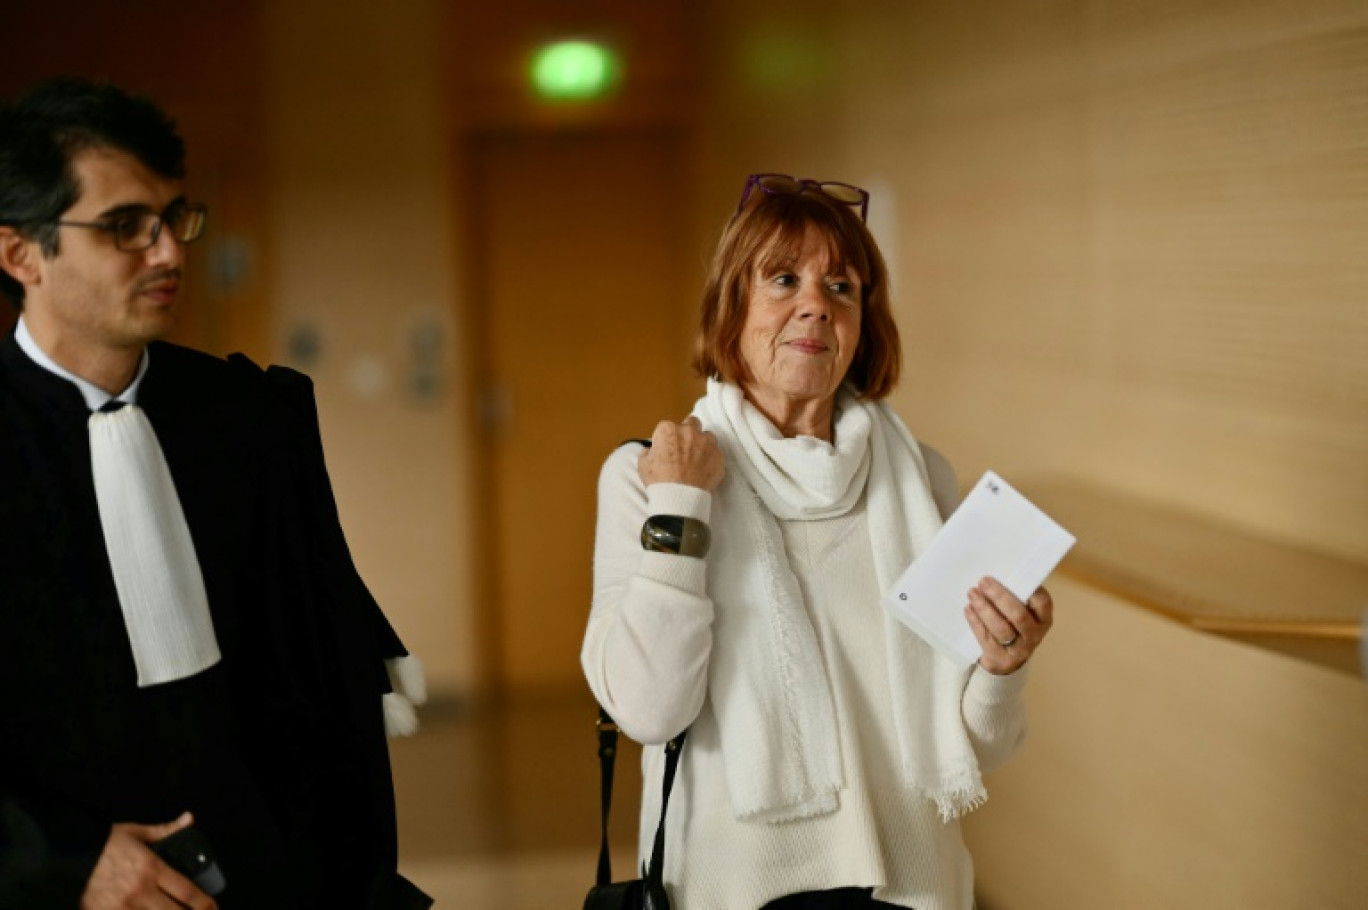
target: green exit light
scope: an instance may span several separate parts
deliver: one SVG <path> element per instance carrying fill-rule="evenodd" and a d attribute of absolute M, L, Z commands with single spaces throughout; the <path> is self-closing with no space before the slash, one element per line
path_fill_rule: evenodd
<path fill-rule="evenodd" d="M 539 94 L 551 100 L 586 100 L 602 96 L 611 88 L 616 79 L 618 67 L 613 54 L 604 46 L 588 41 L 561 41 L 543 47 L 535 56 L 532 67 L 532 80 Z"/>

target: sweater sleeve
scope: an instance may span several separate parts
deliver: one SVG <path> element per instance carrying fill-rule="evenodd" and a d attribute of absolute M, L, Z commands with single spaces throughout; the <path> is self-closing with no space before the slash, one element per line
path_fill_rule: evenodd
<path fill-rule="evenodd" d="M 972 671 L 961 702 L 962 716 L 982 772 L 987 773 L 1000 766 L 1016 752 L 1026 736 L 1026 717 L 1023 695 L 1028 670 L 1026 666 L 1007 676 L 997 676 L 976 665 Z"/>
<path fill-rule="evenodd" d="M 706 560 L 644 550 L 640 543 L 640 527 L 650 514 L 672 514 L 708 521 L 712 495 L 699 488 L 676 484 L 643 485 L 636 466 L 642 447 L 628 444 L 610 455 L 600 474 L 592 606 L 580 659 L 590 687 L 600 704 L 634 740 L 650 744 L 664 743 L 694 722 L 704 702 L 712 640 L 713 605 L 706 593 Z"/>

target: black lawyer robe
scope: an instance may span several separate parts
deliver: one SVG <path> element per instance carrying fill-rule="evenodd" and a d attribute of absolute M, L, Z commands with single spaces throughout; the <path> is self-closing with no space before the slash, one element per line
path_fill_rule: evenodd
<path fill-rule="evenodd" d="M 393 800 L 380 697 L 388 688 L 382 659 L 405 653 L 354 568 L 332 502 L 308 380 L 290 370 L 261 371 L 244 359 L 227 362 L 169 344 L 154 344 L 138 396 L 168 461 L 200 563 L 222 659 L 214 668 L 187 679 L 140 690 L 99 524 L 91 474 L 85 403 L 76 387 L 32 363 L 11 336 L 0 343 L 0 907 L 74 906 L 114 822 L 167 822 L 188 808 L 216 850 L 229 881 L 221 907 L 422 907 L 427 901 L 397 875 Z"/>

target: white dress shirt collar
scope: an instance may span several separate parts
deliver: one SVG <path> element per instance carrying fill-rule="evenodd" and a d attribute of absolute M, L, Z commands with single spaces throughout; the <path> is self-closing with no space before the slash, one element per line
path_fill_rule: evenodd
<path fill-rule="evenodd" d="M 111 395 L 89 381 L 70 372 L 58 364 L 42 350 L 30 333 L 21 314 L 15 332 L 16 340 L 22 351 L 40 367 L 75 384 L 82 394 L 90 410 L 97 411 L 114 397 L 129 404 L 136 404 L 138 388 L 148 368 L 150 357 L 148 350 L 144 349 L 135 377 L 128 387 L 116 396 Z"/>

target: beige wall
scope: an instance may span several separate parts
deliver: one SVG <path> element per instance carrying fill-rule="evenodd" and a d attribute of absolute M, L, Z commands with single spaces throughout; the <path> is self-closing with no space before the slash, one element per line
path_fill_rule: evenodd
<path fill-rule="evenodd" d="M 684 268 L 695 277 L 745 173 L 763 168 L 850 179 L 875 190 L 871 220 L 890 257 L 909 370 L 895 401 L 917 431 L 951 455 L 966 482 L 990 466 L 1024 483 L 1043 474 L 1075 477 L 1182 506 L 1275 538 L 1362 560 L 1368 550 L 1368 332 L 1365 196 L 1362 185 L 1366 49 L 1360 37 L 1368 9 L 1346 2 L 1220 4 L 998 3 L 989 11 L 950 3 L 799 3 L 714 4 L 706 12 L 704 130 L 694 168 L 702 178 Z M 468 490 L 473 478 L 462 349 L 460 201 L 453 183 L 452 135 L 464 112 L 452 109 L 443 10 L 433 1 L 379 12 L 363 5 L 291 0 L 265 9 L 272 177 L 271 262 L 277 357 L 301 321 L 322 328 L 323 358 L 313 366 L 342 511 L 361 569 L 402 628 L 422 641 L 439 687 L 464 688 L 474 680 L 475 611 Z M 430 317 L 444 328 L 444 395 L 435 403 L 415 403 L 405 391 L 411 327 Z"/>
<path fill-rule="evenodd" d="M 1270 536 L 1362 560 L 1368 553 L 1368 200 L 1363 175 L 1368 153 L 1367 5 L 1351 2 L 1275 0 L 1253 3 L 889 3 L 844 4 L 836 16 L 825 3 L 716 5 L 726 40 L 710 63 L 717 111 L 706 143 L 707 205 L 722 213 L 747 171 L 774 170 L 868 182 L 877 190 L 870 217 L 891 261 L 909 371 L 895 401 L 916 430 L 948 452 L 968 482 L 989 465 L 1010 478 L 1062 473 L 1176 504 Z"/>
<path fill-rule="evenodd" d="M 406 641 L 426 661 L 433 688 L 452 691 L 469 688 L 473 669 L 470 522 L 466 510 L 469 457 L 460 431 L 467 425 L 465 375 L 458 366 L 457 265 L 458 240 L 441 39 L 441 3 L 420 0 L 387 6 L 312 0 L 265 3 L 269 151 L 271 167 L 271 291 L 276 360 L 290 360 L 286 340 L 303 325 L 315 327 L 322 342 L 320 359 L 305 365 L 315 380 L 324 438 L 343 522 L 361 572 Z M 439 394 L 429 400 L 413 394 L 414 331 L 434 327 L 442 339 L 438 363 Z"/>
<path fill-rule="evenodd" d="M 750 171 L 776 171 L 857 182 L 874 190 L 870 220 L 891 265 L 908 372 L 894 402 L 916 433 L 946 451 L 967 483 L 989 466 L 1025 487 L 1046 476 L 1078 480 L 1208 516 L 1214 524 L 1368 563 L 1368 31 L 1368 5 L 1358 2 L 958 2 L 711 3 L 721 41 L 710 49 L 699 222 L 715 231 Z M 966 825 L 987 909 L 1076 908 L 1364 906 L 1368 747 L 1363 681 L 1188 630 L 1067 578 L 1055 579 L 1059 622 L 1028 690 L 1035 732 L 1020 757 L 990 782 L 991 802 Z M 1283 604 L 1293 616 L 1318 604 Z"/>
<path fill-rule="evenodd" d="M 1057 578 L 1053 592 L 1071 616 L 1057 626 L 1032 673 L 1027 695 L 1032 721 L 1026 748 L 988 780 L 990 801 L 966 822 L 966 838 L 975 857 L 983 910 L 1151 910 L 1281 909 L 1356 910 L 1368 899 L 1368 775 L 1368 688 L 1361 680 L 1256 648 L 1198 634 L 1067 578 Z"/>
<path fill-rule="evenodd" d="M 841 9 L 808 1 L 717 5 L 707 12 L 705 130 L 695 166 L 702 178 L 685 268 L 695 275 L 745 173 L 766 168 L 856 180 L 876 191 L 870 220 L 887 248 L 909 368 L 896 402 L 916 431 L 947 451 L 967 482 L 989 465 L 1013 478 L 1069 475 L 1193 509 L 1268 536 L 1359 559 L 1368 551 L 1368 277 L 1363 160 L 1364 45 L 1353 30 L 1368 21 L 1362 4 L 1328 2 L 1232 4 L 1003 3 L 988 12 L 951 3 L 866 3 Z M 325 347 L 315 373 L 343 514 L 363 571 L 400 624 L 429 643 L 437 684 L 461 688 L 472 680 L 470 528 L 463 493 L 471 482 L 460 346 L 459 202 L 452 184 L 451 132 L 463 113 L 450 107 L 441 4 L 415 3 L 381 13 L 363 5 L 289 0 L 265 11 L 273 207 L 272 289 L 278 356 L 287 334 L 305 320 L 322 327 Z M 405 395 L 408 330 L 430 316 L 445 328 L 445 396 L 419 406 Z M 382 373 L 379 391 L 358 391 L 368 373 Z"/>

